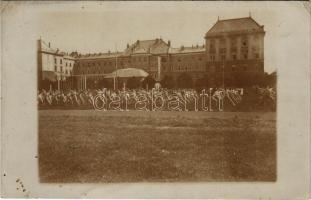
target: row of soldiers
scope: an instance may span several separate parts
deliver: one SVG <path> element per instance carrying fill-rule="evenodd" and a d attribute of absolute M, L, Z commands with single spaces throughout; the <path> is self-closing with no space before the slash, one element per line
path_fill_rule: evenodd
<path fill-rule="evenodd" d="M 180 100 L 189 102 L 196 98 L 199 99 L 202 95 L 202 91 L 198 91 L 191 89 L 175 89 L 155 88 L 151 90 L 140 89 L 126 90 L 110 90 L 105 88 L 101 90 L 69 90 L 65 91 L 57 90 L 48 90 L 50 91 L 42 90 L 40 93 L 38 90 L 38 102 L 39 106 L 75 106 L 90 105 L 94 105 L 94 101 L 97 96 L 101 96 L 110 99 L 117 97 L 123 98 L 127 98 L 129 103 L 134 102 L 141 96 L 146 96 L 148 100 L 152 99 L 154 95 L 155 96 L 163 98 L 163 100 L 168 100 L 174 96 L 179 98 Z M 239 89 L 229 88 L 225 89 L 219 88 L 210 88 L 205 90 L 204 89 L 205 94 L 212 97 L 213 100 L 219 104 L 223 99 L 228 98 L 232 105 L 235 105 L 241 102 L 243 94 L 243 89 Z"/>

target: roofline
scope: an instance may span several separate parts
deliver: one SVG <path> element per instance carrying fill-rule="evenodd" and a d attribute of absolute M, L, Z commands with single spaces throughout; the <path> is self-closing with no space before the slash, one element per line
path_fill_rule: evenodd
<path fill-rule="evenodd" d="M 237 20 L 250 18 L 252 17 L 239 17 L 241 18 L 236 18 L 222 19 L 223 20 L 218 19 L 215 23 L 209 30 L 208 32 L 219 22 L 224 21 L 228 21 Z M 257 21 L 256 23 L 258 24 Z"/>
<path fill-rule="evenodd" d="M 199 53 L 203 53 L 207 50 L 205 48 L 204 50 L 195 52 L 183 52 L 171 53 L 167 53 L 170 54 L 174 55 L 181 54 L 188 54 Z"/>
<path fill-rule="evenodd" d="M 204 37 L 205 39 L 214 37 L 218 37 L 229 36 L 235 35 L 250 34 L 250 33 L 254 34 L 258 33 L 259 34 L 265 34 L 265 31 L 263 30 L 261 30 L 250 32 L 246 30 L 247 31 L 234 31 L 226 32 L 210 33 L 206 33 Z"/>
<path fill-rule="evenodd" d="M 226 19 L 218 20 L 219 21 L 225 21 L 238 20 L 242 19 L 253 18 L 249 16 L 247 17 L 233 18 Z"/>
<path fill-rule="evenodd" d="M 264 26 L 259 24 L 259 23 L 250 16 L 247 17 L 233 18 L 225 19 L 221 20 L 217 20 L 215 24 L 207 31 L 204 38 L 206 38 L 206 36 L 213 27 L 214 29 L 214 27 L 218 22 L 227 21 L 237 20 L 246 19 L 250 19 L 254 22 L 257 23 L 255 24 L 262 28 L 263 32 L 264 32 L 263 26 L 264 28 Z"/>
<path fill-rule="evenodd" d="M 66 56 L 66 55 L 60 52 L 59 53 L 47 51 L 45 50 L 41 50 L 37 51 L 40 53 L 53 54 L 51 55 L 62 56 L 62 57 Z"/>

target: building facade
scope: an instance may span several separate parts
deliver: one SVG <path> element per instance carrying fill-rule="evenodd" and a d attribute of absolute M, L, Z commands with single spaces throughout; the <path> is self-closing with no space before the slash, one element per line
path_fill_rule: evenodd
<path fill-rule="evenodd" d="M 178 48 L 172 47 L 170 41 L 165 42 L 163 39 L 145 40 L 138 40 L 133 44 L 127 45 L 124 51 L 81 55 L 76 52 L 69 55 L 56 51 L 48 50 L 44 48 L 41 50 L 42 64 L 42 71 L 53 71 L 58 77 L 63 75 L 67 76 L 74 75 L 78 88 L 86 88 L 86 85 L 93 87 L 98 87 L 100 82 L 104 80 L 104 75 L 112 72 L 118 69 L 129 68 L 135 68 L 142 69 L 148 73 L 155 81 L 163 81 L 168 80 L 172 82 L 174 86 L 181 87 L 223 87 L 240 86 L 256 84 L 264 73 L 264 27 L 260 25 L 251 17 L 234 19 L 218 20 L 210 30 L 205 35 L 205 43 L 202 45 L 196 45 L 189 47 L 182 46 Z"/>
<path fill-rule="evenodd" d="M 76 61 L 75 57 L 72 56 L 67 53 L 59 51 L 59 49 L 52 49 L 50 43 L 46 44 L 45 42 L 40 39 L 38 42 L 38 74 L 39 88 L 45 84 L 51 85 L 60 89 L 62 88 L 66 88 L 70 87 L 67 80 L 70 79 L 73 74 L 73 69 Z M 47 88 L 46 86 L 43 88 Z"/>
<path fill-rule="evenodd" d="M 264 27 L 260 25 L 250 17 L 242 18 L 226 20 L 218 20 L 212 28 L 207 32 L 205 36 L 207 67 L 210 73 L 212 82 L 218 82 L 223 78 L 218 78 L 223 76 L 224 82 L 230 85 L 233 83 L 244 85 L 246 84 L 240 81 L 247 81 L 251 84 L 256 84 L 256 80 L 260 79 L 264 72 L 264 38 L 265 34 Z"/>

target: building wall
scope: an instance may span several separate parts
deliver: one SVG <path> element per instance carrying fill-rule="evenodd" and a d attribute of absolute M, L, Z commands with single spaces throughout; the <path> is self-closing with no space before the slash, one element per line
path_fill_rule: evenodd
<path fill-rule="evenodd" d="M 186 73 L 192 77 L 193 81 L 204 78 L 208 79 L 210 84 L 215 85 L 216 82 L 218 86 L 220 81 L 231 80 L 236 80 L 240 79 L 242 74 L 245 77 L 253 77 L 264 74 L 264 32 L 241 32 L 237 34 L 223 33 L 210 37 L 206 37 L 205 44 L 205 50 L 199 51 L 195 50 L 186 52 L 176 53 L 137 53 L 126 55 L 116 57 L 112 55 L 106 58 L 85 58 L 77 59 L 75 66 L 75 74 L 105 74 L 113 72 L 116 68 L 116 59 L 117 61 L 117 69 L 130 67 L 142 69 L 149 73 L 155 80 L 162 79 L 167 75 L 176 81 L 181 74 Z M 159 64 L 161 67 L 161 73 L 159 78 L 158 69 Z"/>
<path fill-rule="evenodd" d="M 75 66 L 75 74 L 81 74 L 79 75 L 90 74 L 105 74 L 113 72 L 116 68 L 120 69 L 125 68 L 135 68 L 142 69 L 149 73 L 154 79 L 158 79 L 158 65 L 160 65 L 161 69 L 160 68 L 161 74 L 160 80 L 166 75 L 170 76 L 176 79 L 181 73 L 187 73 L 193 76 L 194 79 L 201 78 L 205 75 L 202 72 L 206 73 L 207 71 L 205 52 L 200 52 L 198 53 L 172 54 L 151 55 L 143 54 L 136 54 L 128 56 L 121 56 L 117 58 L 113 57 L 113 58 L 84 59 L 78 60 Z M 117 67 L 116 65 L 116 61 L 117 59 Z"/>
<path fill-rule="evenodd" d="M 253 34 L 227 35 L 228 36 L 222 35 L 214 37 L 210 37 L 206 38 L 206 56 L 208 68 L 209 68 L 213 71 L 218 69 L 214 69 L 215 67 L 219 67 L 219 62 L 222 62 L 226 67 L 236 67 L 236 70 L 247 71 L 256 71 L 259 73 L 264 73 L 263 60 L 264 53 L 263 49 L 264 39 L 264 34 L 260 33 L 255 33 Z M 245 69 L 245 65 L 248 69 Z"/>
<path fill-rule="evenodd" d="M 38 55 L 40 57 L 41 63 L 40 62 L 41 73 L 45 71 L 54 72 L 55 72 L 56 75 L 69 76 L 73 74 L 73 69 L 75 62 L 76 61 L 72 58 L 62 56 L 64 55 L 55 54 L 44 52 L 39 52 Z"/>

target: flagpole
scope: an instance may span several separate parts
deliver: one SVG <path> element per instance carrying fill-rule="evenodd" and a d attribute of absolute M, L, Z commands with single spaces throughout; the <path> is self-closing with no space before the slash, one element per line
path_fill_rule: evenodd
<path fill-rule="evenodd" d="M 115 44 L 116 58 L 116 85 L 118 88 L 118 78 L 117 74 L 118 70 L 118 59 L 117 48 L 117 44 Z"/>

